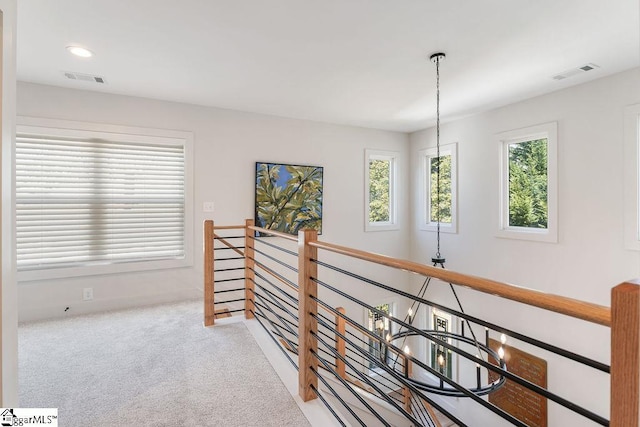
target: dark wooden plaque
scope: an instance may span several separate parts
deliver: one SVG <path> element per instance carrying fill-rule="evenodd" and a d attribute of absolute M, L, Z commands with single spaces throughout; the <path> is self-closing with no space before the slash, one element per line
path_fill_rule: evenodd
<path fill-rule="evenodd" d="M 501 408 L 529 426 L 536 427 L 547 427 L 547 399 L 508 379 L 504 386 L 489 395 L 489 402 Z M 507 370 L 545 389 L 547 385 L 547 361 L 513 347 L 505 345 L 505 361 L 507 365 Z M 501 344 L 498 340 L 489 339 L 489 347 L 497 352 Z M 489 381 L 492 382 L 498 378 L 498 374 L 489 371 Z M 489 362 L 497 365 L 497 362 L 490 357 Z"/>

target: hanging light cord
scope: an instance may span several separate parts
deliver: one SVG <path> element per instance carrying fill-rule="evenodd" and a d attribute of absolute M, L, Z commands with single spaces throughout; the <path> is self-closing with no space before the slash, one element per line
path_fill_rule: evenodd
<path fill-rule="evenodd" d="M 436 258 L 441 260 L 440 245 L 440 237 L 441 215 L 441 209 L 440 205 L 441 201 L 440 188 L 440 167 L 441 163 L 440 152 L 440 74 L 439 70 L 440 58 L 439 56 L 435 58 L 436 70 L 436 102 L 437 108 L 436 135 L 437 139 L 436 150 L 437 165 L 436 176 L 436 198 L 437 204 L 436 208 L 437 222 L 437 247 Z"/>
<path fill-rule="evenodd" d="M 436 157 L 437 161 L 436 168 L 436 214 L 437 226 L 436 230 L 437 248 L 436 254 L 432 259 L 434 266 L 439 265 L 444 268 L 445 259 L 441 256 L 440 249 L 441 217 L 441 193 L 440 185 L 441 181 L 440 177 L 441 171 L 440 134 L 440 61 L 445 58 L 445 53 L 435 53 L 429 58 L 436 64 Z M 431 218 L 431 212 L 429 212 L 429 218 Z M 431 169 L 428 173 L 431 174 Z"/>
<path fill-rule="evenodd" d="M 436 256 L 433 260 L 435 267 L 438 263 L 443 269 L 445 260 L 441 255 L 440 250 L 441 206 L 440 177 L 441 156 L 440 158 L 440 72 L 439 70 L 440 60 L 445 57 L 442 53 L 431 55 L 436 65 L 436 108 L 436 153 L 437 160 L 436 177 L 436 197 L 437 205 L 436 209 L 437 221 L 437 249 Z M 483 354 L 480 350 L 478 341 L 473 330 L 467 318 L 465 322 L 473 338 L 479 354 Z M 457 302 L 459 308 L 462 313 L 465 313 L 459 298 L 451 282 L 449 284 L 450 288 Z M 422 295 L 424 295 L 425 288 Z"/>

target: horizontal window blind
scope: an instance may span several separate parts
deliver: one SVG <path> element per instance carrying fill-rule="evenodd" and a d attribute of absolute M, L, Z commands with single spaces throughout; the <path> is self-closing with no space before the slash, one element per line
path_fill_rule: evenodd
<path fill-rule="evenodd" d="M 18 133 L 16 140 L 16 206 L 17 267 L 20 271 L 185 258 L 185 148 L 183 144 L 123 142 L 89 138 L 66 138 Z"/>

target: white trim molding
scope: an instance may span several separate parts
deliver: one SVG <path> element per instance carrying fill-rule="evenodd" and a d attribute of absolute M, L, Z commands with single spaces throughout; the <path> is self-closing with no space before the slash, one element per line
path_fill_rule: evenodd
<path fill-rule="evenodd" d="M 398 179 L 399 159 L 400 153 L 395 151 L 388 151 L 365 149 L 364 164 L 364 215 L 365 231 L 380 231 L 399 230 L 398 217 L 398 203 L 397 199 L 398 189 L 397 187 Z M 370 162 L 373 160 L 389 161 L 389 217 L 388 221 L 384 221 L 370 222 Z"/>
<path fill-rule="evenodd" d="M 497 233 L 497 237 L 554 243 L 558 243 L 558 173 L 557 150 L 557 122 L 552 122 L 496 134 L 498 145 L 500 170 L 499 206 L 498 217 L 499 223 Z M 509 149 L 510 145 L 532 141 L 541 139 L 547 139 L 547 228 L 538 228 L 518 226 L 511 226 L 509 218 L 509 179 L 510 175 L 509 168 Z"/>
<path fill-rule="evenodd" d="M 437 158 L 437 149 L 434 147 L 419 150 L 420 174 L 419 196 L 420 202 L 419 230 L 437 231 L 437 221 L 433 221 L 430 214 L 431 208 L 431 184 L 430 173 L 431 159 Z M 440 231 L 446 233 L 457 233 L 457 143 L 451 143 L 440 146 L 440 156 L 451 156 L 450 180 L 451 184 L 451 207 L 450 205 L 451 218 L 451 222 L 440 222 Z"/>
<path fill-rule="evenodd" d="M 18 281 L 25 281 L 193 266 L 193 134 L 189 132 L 26 117 L 18 117 L 16 145 L 22 144 L 24 153 L 23 194 L 18 190 L 14 210 L 23 213 L 26 230 L 32 233 L 45 225 L 49 214 L 61 241 L 54 249 L 45 244 L 52 239 L 51 235 L 34 243 L 31 235 L 17 236 L 18 249 L 23 238 L 24 268 L 18 272 Z M 32 163 L 44 161 L 50 166 L 39 178 L 29 172 L 33 168 Z M 51 176 L 55 177 L 55 196 L 42 198 L 47 193 Z M 147 245 L 147 241 L 163 242 L 171 246 Z M 87 159 L 87 167 L 75 158 L 80 155 Z M 157 226 L 175 227 L 168 234 Z M 136 234 L 123 235 L 125 230 L 141 230 Z M 95 177 L 83 182 L 83 178 L 101 176 L 97 188 Z M 96 207 L 88 211 L 78 201 Z M 100 224 L 103 235 L 96 232 L 95 224 Z M 69 215 L 69 219 L 59 217 L 61 210 Z M 155 210 L 146 208 L 147 203 L 152 203 Z M 107 209 L 111 221 L 105 221 Z M 102 252 L 96 252 L 93 247 L 99 247 Z M 159 158 L 165 163 L 156 164 Z"/>

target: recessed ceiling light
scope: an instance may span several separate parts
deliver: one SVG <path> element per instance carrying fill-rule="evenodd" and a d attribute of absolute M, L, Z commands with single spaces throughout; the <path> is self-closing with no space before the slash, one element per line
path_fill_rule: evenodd
<path fill-rule="evenodd" d="M 88 58 L 93 56 L 93 52 L 85 48 L 78 46 L 71 45 L 66 47 L 67 50 L 74 55 L 85 58 Z"/>

